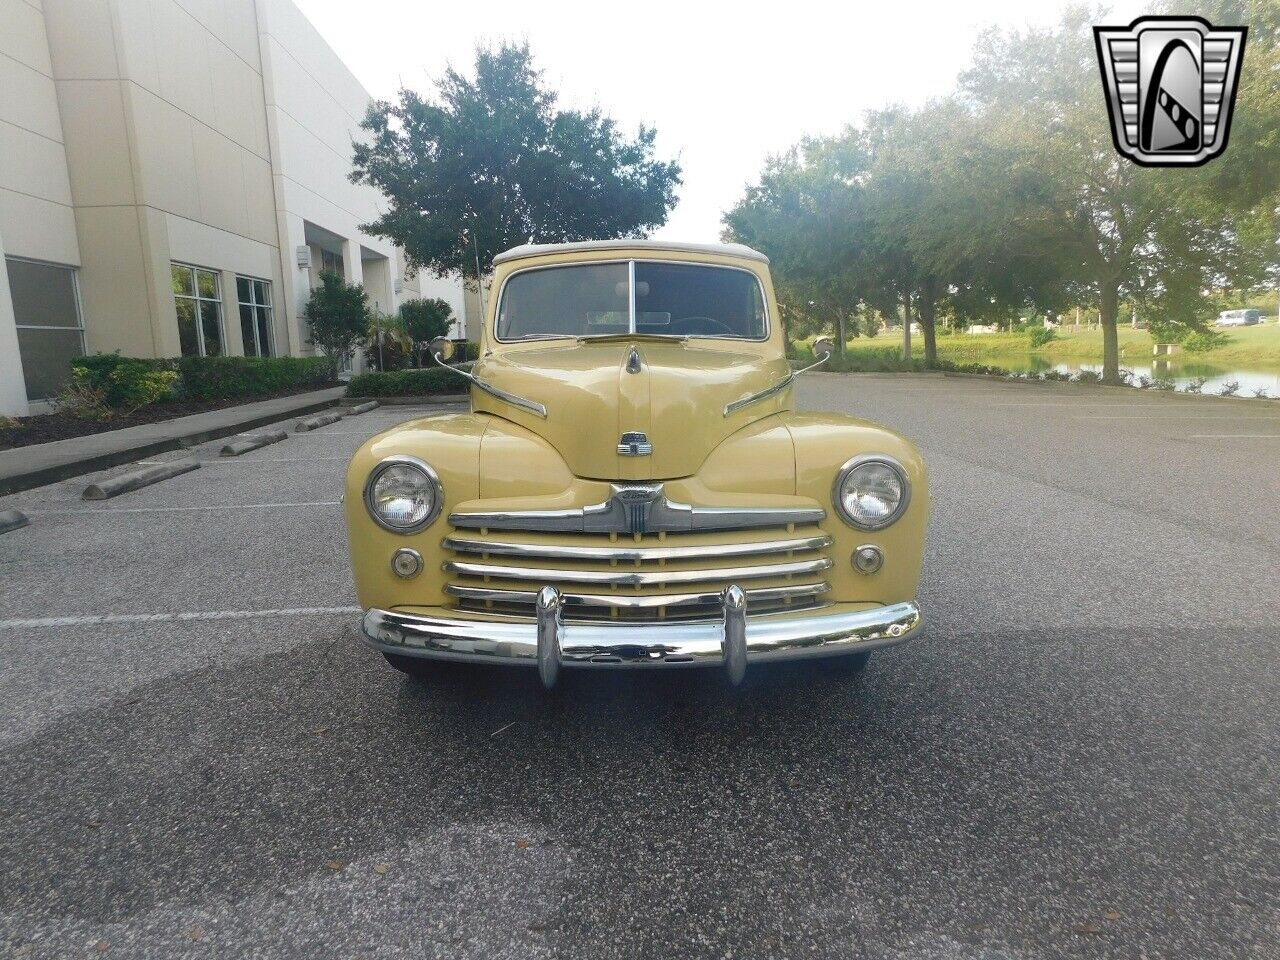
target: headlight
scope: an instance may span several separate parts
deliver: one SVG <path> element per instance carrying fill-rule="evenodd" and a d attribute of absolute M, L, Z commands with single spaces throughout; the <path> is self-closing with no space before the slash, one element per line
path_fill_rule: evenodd
<path fill-rule="evenodd" d="M 434 471 L 423 461 L 407 456 L 392 456 L 382 461 L 371 472 L 365 486 L 364 495 L 366 506 L 372 518 L 382 527 L 396 533 L 407 534 L 415 532 L 430 524 L 440 512 L 443 502 L 441 485 Z"/>
<path fill-rule="evenodd" d="M 880 529 L 891 524 L 899 518 L 908 505 L 910 493 L 905 471 L 898 462 L 885 455 L 873 454 L 855 458 L 844 465 L 838 474 L 833 489 L 833 501 L 837 511 L 848 524 L 864 529 Z"/>

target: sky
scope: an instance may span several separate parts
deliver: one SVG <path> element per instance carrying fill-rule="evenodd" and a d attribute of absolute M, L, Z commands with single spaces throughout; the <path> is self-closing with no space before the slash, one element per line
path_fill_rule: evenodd
<path fill-rule="evenodd" d="M 974 40 L 984 28 L 1053 24 L 1067 4 L 1061 0 L 990 0 L 968 3 L 876 2 L 819 3 L 806 0 L 769 4 L 652 0 L 632 6 L 623 3 L 492 0 L 452 3 L 393 0 L 294 0 L 369 92 L 379 99 L 392 99 L 401 85 L 427 93 L 448 63 L 469 73 L 476 45 L 528 40 L 545 82 L 558 92 L 564 107 L 598 106 L 632 132 L 640 123 L 656 127 L 658 155 L 679 158 L 684 170 L 678 205 L 656 237 L 697 242 L 718 240 L 721 216 L 757 178 L 768 156 L 783 151 L 806 135 L 835 133 L 870 110 L 896 103 L 916 105 L 954 90 L 957 75 L 968 65 Z M 1142 3 L 1116 0 L 1099 23 L 1126 25 L 1141 12 Z"/>

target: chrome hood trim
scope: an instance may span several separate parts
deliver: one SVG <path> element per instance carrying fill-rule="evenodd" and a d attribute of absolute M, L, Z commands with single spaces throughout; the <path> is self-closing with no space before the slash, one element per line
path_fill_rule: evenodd
<path fill-rule="evenodd" d="M 826 518 L 825 510 L 819 507 L 780 508 L 776 507 L 700 507 L 668 500 L 663 493 L 663 483 L 650 484 L 613 484 L 610 498 L 602 503 L 583 507 L 558 510 L 520 510 L 481 512 L 453 512 L 448 519 L 454 528 L 581 533 L 644 533 L 736 530 L 817 523 Z"/>

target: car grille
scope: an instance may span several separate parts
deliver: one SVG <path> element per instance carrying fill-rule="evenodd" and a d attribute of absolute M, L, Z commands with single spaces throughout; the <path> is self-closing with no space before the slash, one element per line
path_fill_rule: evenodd
<path fill-rule="evenodd" d="M 819 606 L 829 587 L 823 575 L 833 564 L 827 553 L 832 541 L 814 524 L 786 524 L 731 532 L 579 533 L 455 528 L 441 543 L 449 556 L 443 567 L 448 578 L 445 589 L 459 610 L 534 618 L 537 591 L 548 583 L 561 591 L 565 619 L 637 621 L 720 618 L 722 589 L 735 582 L 747 593 L 748 609 L 755 613 Z"/>

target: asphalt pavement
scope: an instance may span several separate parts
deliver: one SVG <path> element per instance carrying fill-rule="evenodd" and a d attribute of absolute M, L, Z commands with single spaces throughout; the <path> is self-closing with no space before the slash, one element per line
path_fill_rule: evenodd
<path fill-rule="evenodd" d="M 361 644 L 338 499 L 347 458 L 369 434 L 429 410 L 388 406 L 229 460 L 216 457 L 221 442 L 154 458 L 199 457 L 201 469 L 101 504 L 78 499 L 85 484 L 124 467 L 0 499 L 32 522 L 0 537 L 0 954 L 21 957 L 562 957 L 1193 958 L 1276 958 L 1280 945 L 1280 406 L 957 378 L 810 375 L 800 385 L 801 407 L 853 411 L 897 428 L 919 443 L 931 471 L 934 512 L 921 596 L 928 632 L 916 642 L 878 653 L 858 680 L 809 664 L 754 671 L 741 691 L 707 671 L 631 674 L 566 671 L 554 696 L 543 694 L 532 671 L 461 668 L 424 683 L 408 681 Z"/>

